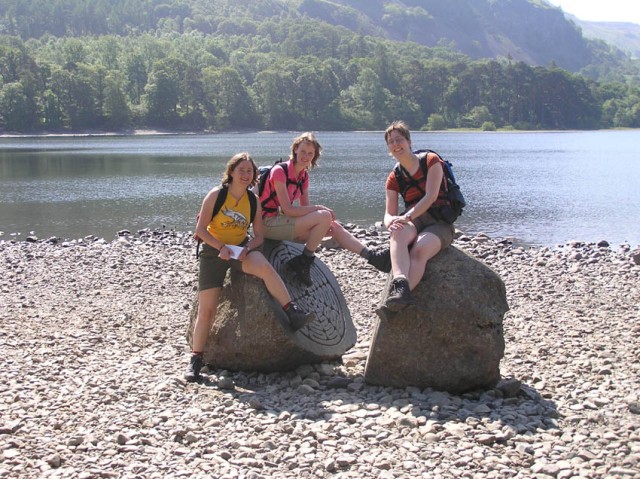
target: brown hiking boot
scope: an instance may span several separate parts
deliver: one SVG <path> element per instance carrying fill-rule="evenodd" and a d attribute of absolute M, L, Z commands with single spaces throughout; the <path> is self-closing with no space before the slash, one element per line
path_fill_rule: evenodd
<path fill-rule="evenodd" d="M 285 264 L 285 271 L 308 287 L 312 286 L 313 282 L 310 275 L 310 269 L 316 256 L 309 256 L 301 254 L 289 260 Z"/>
<path fill-rule="evenodd" d="M 392 267 L 390 253 L 390 248 L 385 249 L 380 251 L 370 251 L 369 256 L 367 260 L 369 264 L 373 266 L 380 271 L 387 273 L 391 271 Z"/>
<path fill-rule="evenodd" d="M 408 281 L 407 279 L 396 278 L 392 280 L 387 298 L 385 302 L 384 306 L 391 311 L 399 311 L 405 308 L 406 306 L 416 304 L 416 301 L 411 293 Z"/>
<path fill-rule="evenodd" d="M 192 354 L 189 365 L 187 367 L 184 376 L 187 381 L 192 382 L 197 381 L 200 377 L 200 371 L 203 366 L 203 354 Z"/>
<path fill-rule="evenodd" d="M 315 313 L 302 311 L 296 304 L 292 302 L 286 312 L 289 322 L 290 329 L 295 332 L 312 322 L 316 319 Z"/>

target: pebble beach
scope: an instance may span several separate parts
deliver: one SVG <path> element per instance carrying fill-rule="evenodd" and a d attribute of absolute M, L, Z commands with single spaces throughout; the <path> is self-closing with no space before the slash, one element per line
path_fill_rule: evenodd
<path fill-rule="evenodd" d="M 370 386 L 362 378 L 376 318 L 375 312 L 386 277 L 352 253 L 326 247 L 317 252 L 342 287 L 359 339 L 341 362 L 302 366 L 294 371 L 271 374 L 208 370 L 202 383 L 188 383 L 181 377 L 189 356 L 186 334 L 197 277 L 194 242 L 188 232 L 146 230 L 108 240 L 91 237 L 70 241 L 55 239 L 14 241 L 0 235 L 0 478 L 240 478 L 247 479 L 286 478 L 470 478 L 532 478 L 547 479 L 640 478 L 640 251 L 636 245 L 572 242 L 554 247 L 521 247 L 485 236 L 459 234 L 453 245 L 477 257 L 499 274 L 505 283 L 510 310 L 504 317 L 505 355 L 501 363 L 502 382 L 494 389 L 455 395 L 429 389 Z M 354 232 L 373 248 L 387 243 L 384 232 L 351 226 Z"/>

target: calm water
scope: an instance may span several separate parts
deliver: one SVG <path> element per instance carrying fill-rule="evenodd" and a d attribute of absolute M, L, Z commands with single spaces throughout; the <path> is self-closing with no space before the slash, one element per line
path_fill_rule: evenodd
<path fill-rule="evenodd" d="M 33 232 L 39 237 L 77 238 L 92 234 L 111 240 L 119 229 L 166 228 L 184 231 L 193 230 L 195 217 L 205 193 L 218 182 L 228 158 L 238 151 L 251 151 L 258 164 L 269 164 L 287 155 L 295 133 L 245 133 L 239 134 L 134 136 L 124 137 L 52 137 L 0 139 L 0 230 L 3 239 L 22 238 Z M 521 243 L 553 246 L 571 240 L 596 241 L 606 238 L 614 247 L 623 242 L 640 245 L 640 131 L 604 131 L 594 132 L 498 133 L 413 133 L 413 146 L 434 148 L 451 161 L 469 205 L 456 225 L 468 233 L 484 232 L 498 238 L 512 238 Z M 317 135 L 324 148 L 323 157 L 311 177 L 311 201 L 333 207 L 341 221 L 368 225 L 381 220 L 384 208 L 384 181 L 394 162 L 387 154 L 382 132 L 321 132 Z"/>

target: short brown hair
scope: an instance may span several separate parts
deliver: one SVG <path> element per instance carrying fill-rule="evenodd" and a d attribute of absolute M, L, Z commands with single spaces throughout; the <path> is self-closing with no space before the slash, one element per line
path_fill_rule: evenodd
<path fill-rule="evenodd" d="M 314 168 L 317 164 L 322 152 L 322 148 L 320 144 L 313 133 L 309 132 L 305 132 L 296 138 L 294 140 L 291 147 L 290 160 L 296 161 L 296 153 L 299 145 L 304 142 L 308 142 L 314 145 L 315 152 L 314 157 L 311 163 L 311 168 Z"/>
<path fill-rule="evenodd" d="M 231 174 L 240 163 L 244 161 L 248 161 L 252 164 L 253 172 L 253 178 L 251 182 L 250 186 L 257 184 L 258 178 L 258 168 L 256 164 L 248 152 L 242 152 L 234 155 L 228 162 L 226 166 L 225 172 L 223 174 L 222 185 L 228 185 L 232 182 L 232 178 Z"/>
<path fill-rule="evenodd" d="M 385 143 L 388 143 L 389 135 L 394 131 L 398 131 L 407 141 L 411 141 L 410 131 L 408 125 L 403 121 L 394 121 L 385 131 Z"/>

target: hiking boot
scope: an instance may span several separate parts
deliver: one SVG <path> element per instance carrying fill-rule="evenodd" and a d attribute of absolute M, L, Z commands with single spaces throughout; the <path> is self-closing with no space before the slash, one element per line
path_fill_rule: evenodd
<path fill-rule="evenodd" d="M 384 306 L 391 311 L 399 311 L 410 305 L 417 303 L 411 294 L 409 283 L 406 279 L 397 278 L 392 280 L 387 298 L 385 302 Z"/>
<path fill-rule="evenodd" d="M 290 329 L 294 332 L 299 330 L 316 319 L 315 313 L 302 311 L 296 304 L 292 302 L 289 307 L 286 311 L 287 316 L 289 320 Z"/>
<path fill-rule="evenodd" d="M 192 354 L 189 365 L 187 367 L 184 376 L 187 381 L 192 382 L 197 381 L 200 377 L 200 371 L 203 366 L 203 354 Z"/>
<path fill-rule="evenodd" d="M 296 278 L 301 282 L 308 287 L 312 286 L 313 284 L 310 274 L 310 269 L 316 256 L 309 256 L 301 254 L 285 262 L 285 270 L 295 278 Z"/>
<path fill-rule="evenodd" d="M 391 271 L 392 267 L 390 253 L 390 248 L 385 249 L 380 251 L 370 251 L 369 256 L 367 260 L 369 264 L 373 266 L 380 271 L 387 273 Z"/>

